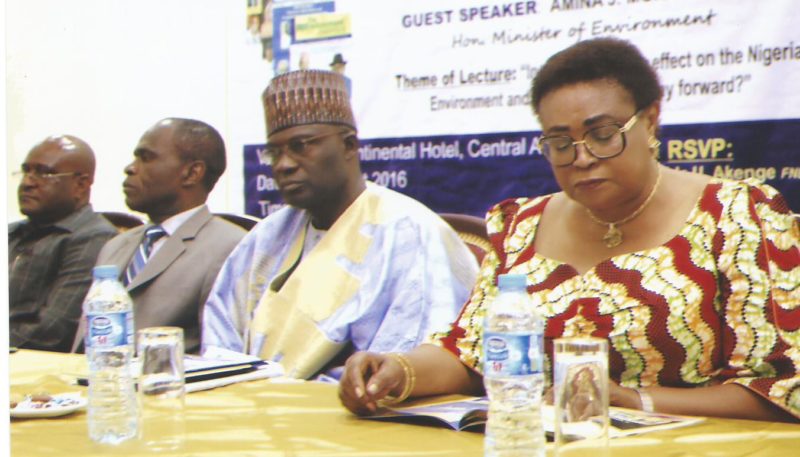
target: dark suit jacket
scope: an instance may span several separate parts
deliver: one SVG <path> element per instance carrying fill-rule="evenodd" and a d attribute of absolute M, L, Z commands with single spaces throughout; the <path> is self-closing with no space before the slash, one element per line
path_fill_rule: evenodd
<path fill-rule="evenodd" d="M 134 301 L 134 320 L 136 329 L 154 326 L 177 326 L 184 328 L 185 348 L 186 353 L 197 353 L 200 346 L 200 321 L 202 308 L 224 261 L 246 232 L 238 226 L 213 216 L 205 206 L 189 218 L 156 252 L 128 286 L 128 291 Z M 123 275 L 135 251 L 141 242 L 146 226 L 141 226 L 122 233 L 106 243 L 98 257 L 97 264 L 116 264 Z M 81 347 L 86 323 L 82 321 L 73 349 Z"/>
<path fill-rule="evenodd" d="M 41 227 L 34 226 L 27 220 L 9 225 L 9 344 L 21 348 L 65 352 L 69 351 L 77 328 L 84 298 L 91 284 L 93 267 L 101 247 L 119 232 L 100 214 L 93 212 L 91 205 L 86 205 L 58 222 Z"/>

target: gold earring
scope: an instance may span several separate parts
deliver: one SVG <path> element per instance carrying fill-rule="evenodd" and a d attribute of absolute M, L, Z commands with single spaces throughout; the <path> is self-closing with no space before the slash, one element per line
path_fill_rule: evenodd
<path fill-rule="evenodd" d="M 650 135 L 648 139 L 648 146 L 651 151 L 652 156 L 653 155 L 654 159 L 658 160 L 659 156 L 659 150 L 661 143 L 661 141 L 657 139 L 654 135 Z"/>

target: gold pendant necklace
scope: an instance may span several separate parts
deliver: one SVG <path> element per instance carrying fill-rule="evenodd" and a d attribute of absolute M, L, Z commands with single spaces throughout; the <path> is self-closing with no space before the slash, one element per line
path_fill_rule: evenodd
<path fill-rule="evenodd" d="M 608 226 L 608 229 L 602 240 L 608 248 L 612 248 L 621 244 L 623 240 L 623 232 L 617 227 L 628 222 L 638 216 L 645 208 L 649 204 L 656 192 L 660 183 L 661 177 L 661 167 L 657 166 L 657 179 L 650 193 L 644 202 L 632 213 L 628 216 L 620 220 L 612 222 L 603 221 L 594 216 L 590 209 L 587 208 L 587 212 L 590 218 L 598 224 Z"/>

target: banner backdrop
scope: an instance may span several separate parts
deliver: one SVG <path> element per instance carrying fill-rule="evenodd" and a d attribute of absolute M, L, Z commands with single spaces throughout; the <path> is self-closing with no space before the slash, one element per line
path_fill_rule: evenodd
<path fill-rule="evenodd" d="M 415 197 L 438 212 L 458 212 L 482 216 L 490 205 L 510 197 L 538 195 L 558 191 L 548 164 L 536 147 L 540 127 L 529 105 L 530 81 L 548 56 L 580 40 L 612 35 L 636 43 L 659 73 L 664 90 L 660 161 L 669 166 L 731 179 L 753 177 L 765 181 L 780 190 L 796 213 L 800 210 L 800 82 L 800 13 L 795 0 L 691 0 L 563 0 L 510 2 L 453 0 L 407 0 L 400 2 L 339 0 L 322 2 L 274 1 L 273 15 L 281 18 L 281 50 L 275 50 L 277 72 L 300 68 L 324 68 L 344 72 L 350 81 L 353 107 L 359 127 L 360 159 L 367 179 Z M 245 146 L 246 212 L 262 218 L 281 206 L 280 198 L 261 144 Z"/>

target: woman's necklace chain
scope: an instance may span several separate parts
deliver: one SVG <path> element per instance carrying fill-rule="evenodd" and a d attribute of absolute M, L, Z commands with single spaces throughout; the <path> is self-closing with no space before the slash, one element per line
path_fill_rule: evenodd
<path fill-rule="evenodd" d="M 612 248 L 621 244 L 623 240 L 623 235 L 621 231 L 618 227 L 630 221 L 639 215 L 648 205 L 654 196 L 659 186 L 661 178 L 661 166 L 657 167 L 657 179 L 650 193 L 644 202 L 632 213 L 626 217 L 617 221 L 612 222 L 608 222 L 601 220 L 594 216 L 590 209 L 587 208 L 587 212 L 590 218 L 598 224 L 608 226 L 608 229 L 602 240 L 608 248 Z"/>

